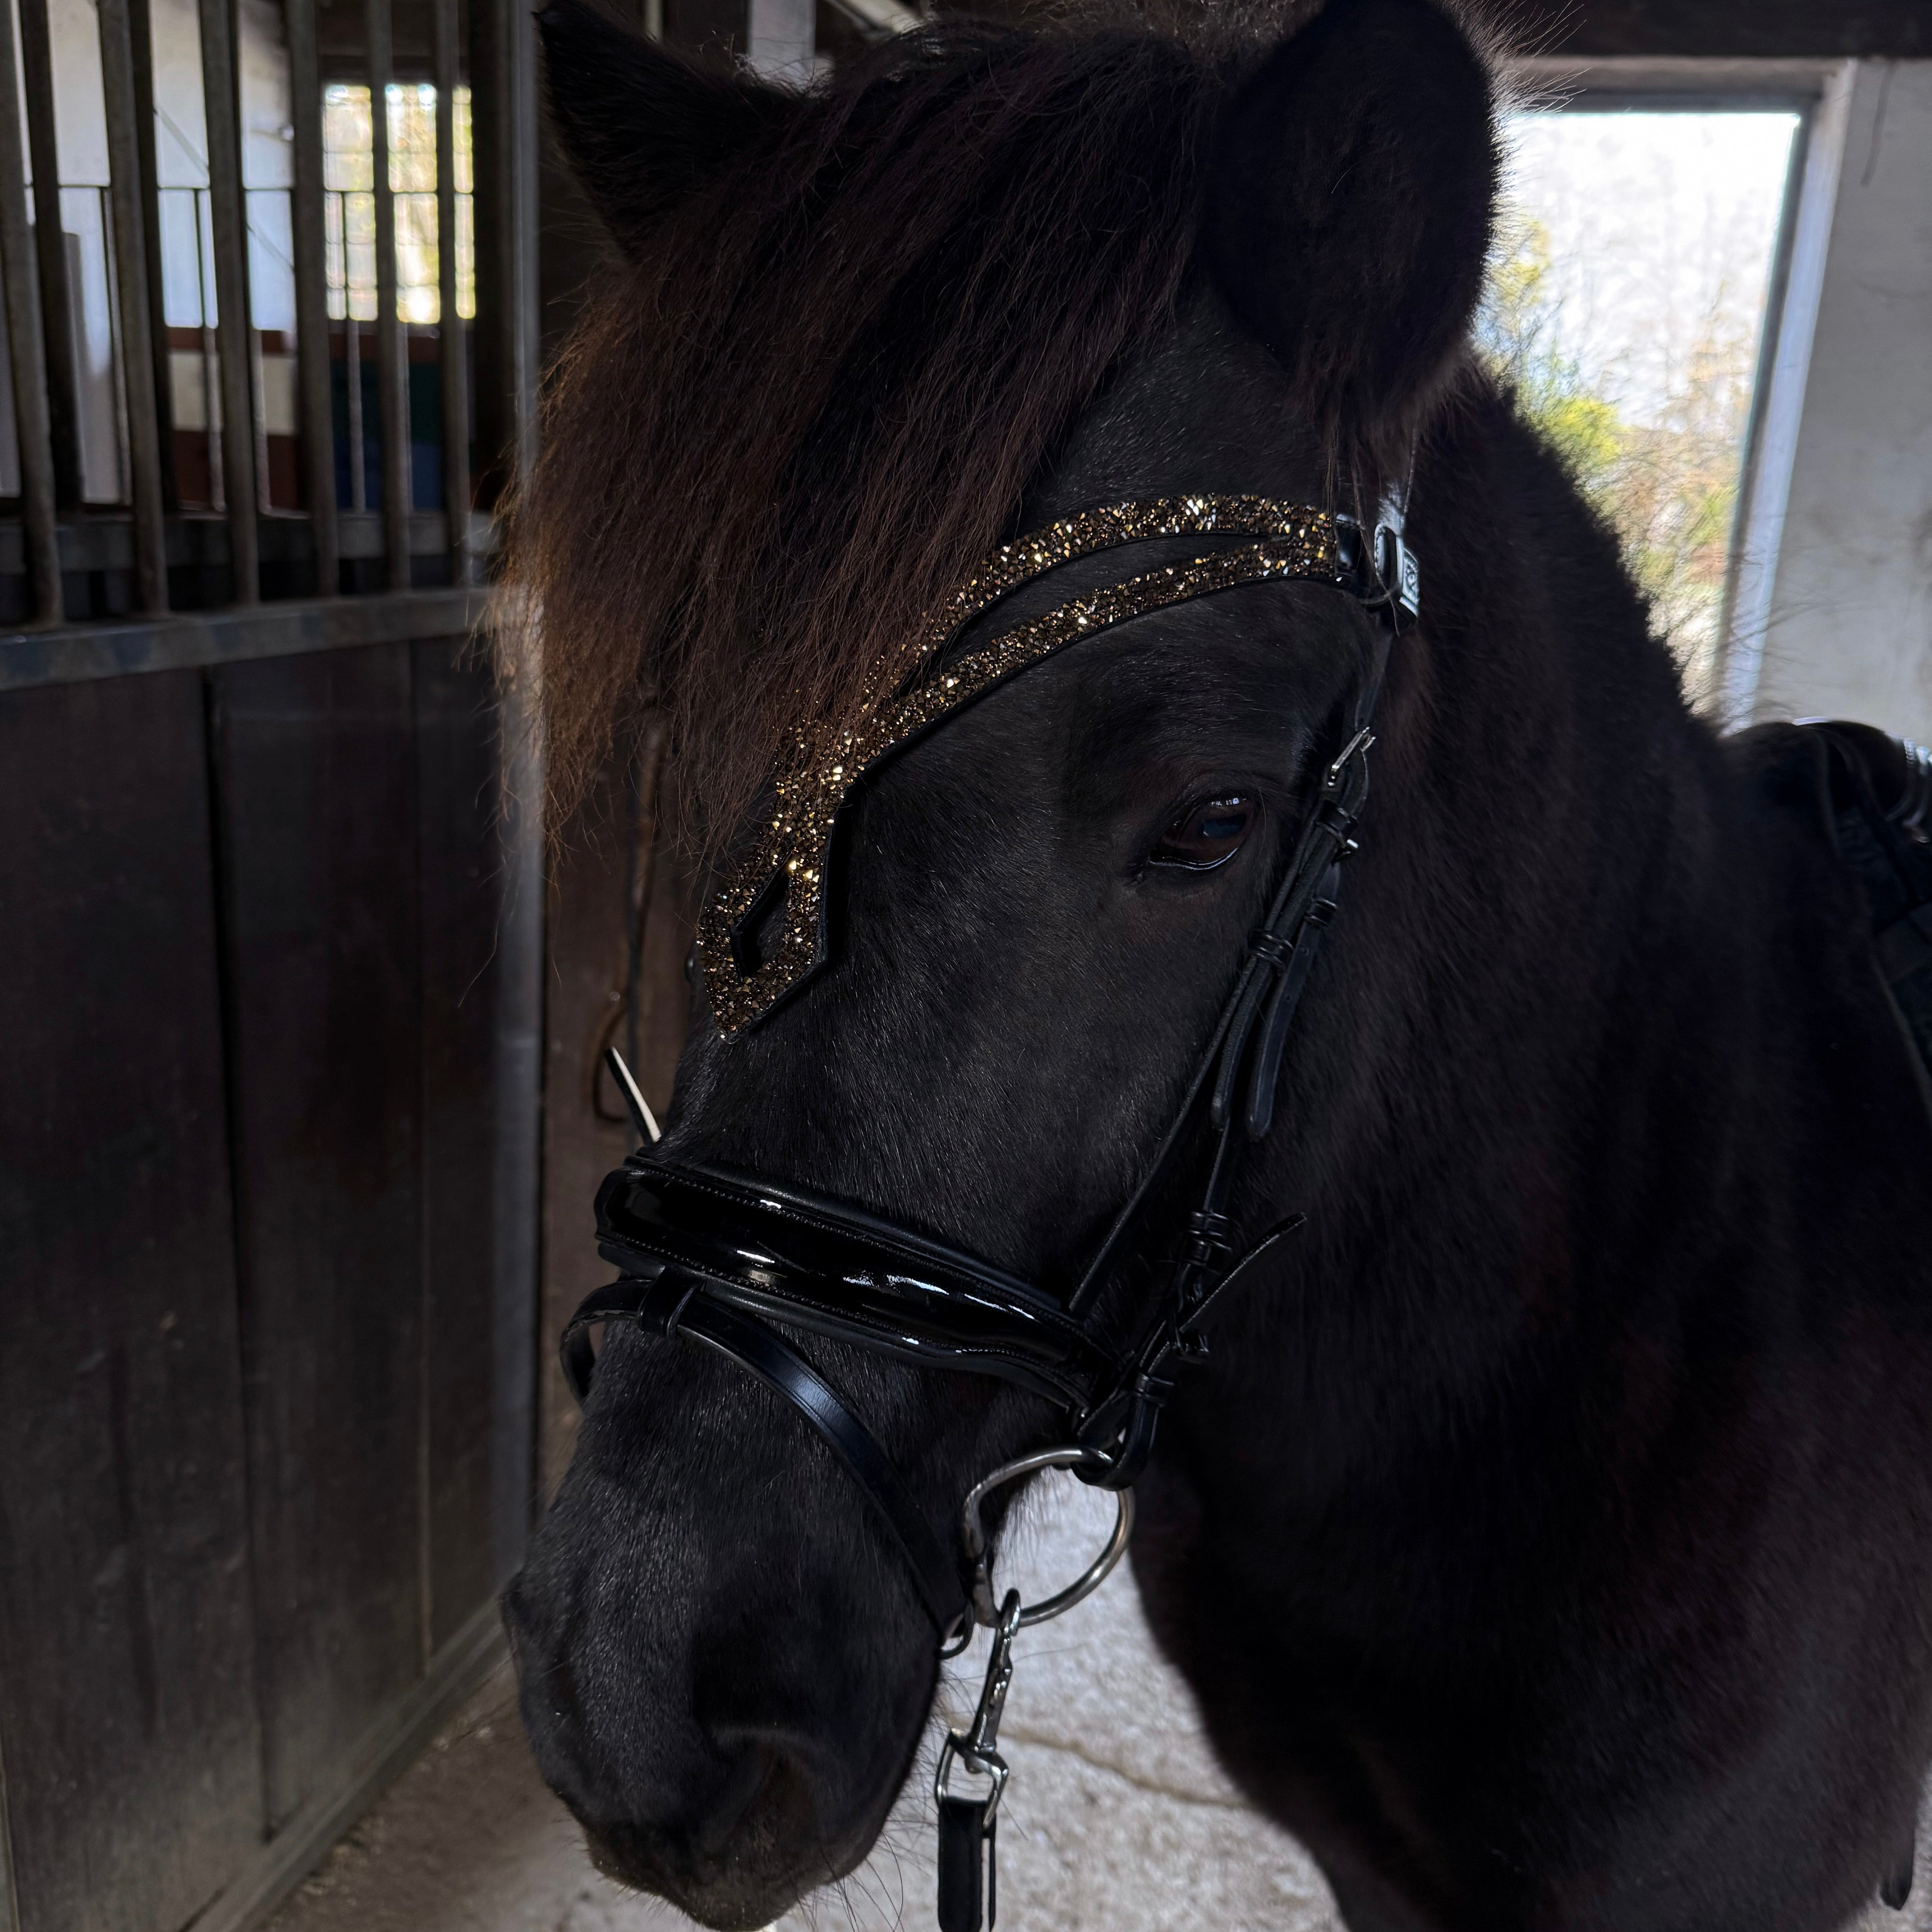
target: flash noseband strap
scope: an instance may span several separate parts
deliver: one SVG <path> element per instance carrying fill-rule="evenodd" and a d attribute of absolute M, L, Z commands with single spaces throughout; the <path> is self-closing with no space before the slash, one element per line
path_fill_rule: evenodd
<path fill-rule="evenodd" d="M 698 936 L 707 991 L 716 1022 L 727 1036 L 754 1023 L 816 970 L 826 958 L 825 884 L 836 820 L 853 789 L 868 771 L 955 712 L 1060 650 L 1132 618 L 1239 584 L 1272 580 L 1309 580 L 1342 585 L 1364 596 L 1379 583 L 1378 564 L 1352 522 L 1324 511 L 1252 496 L 1198 495 L 1097 508 L 1015 541 L 988 557 L 902 643 L 883 654 L 867 677 L 851 715 L 815 732 L 800 728 L 790 766 L 776 779 L 774 812 L 728 886 L 713 898 L 699 922 Z M 1004 632 L 950 665 L 938 668 L 940 652 L 973 619 L 1021 586 L 1073 560 L 1133 542 L 1197 534 L 1252 536 L 1260 542 L 1208 554 L 1094 590 Z"/>
<path fill-rule="evenodd" d="M 587 1393 L 596 1360 L 590 1329 L 621 1318 L 649 1330 L 702 1345 L 737 1364 L 793 1406 L 849 1469 L 907 1561 L 912 1580 L 934 1624 L 943 1634 L 952 1630 L 969 1606 L 957 1558 L 940 1541 L 876 1438 L 809 1362 L 770 1327 L 699 1292 L 692 1278 L 668 1268 L 654 1277 L 627 1276 L 596 1292 L 583 1304 L 563 1334 L 561 1359 L 580 1403 Z"/>

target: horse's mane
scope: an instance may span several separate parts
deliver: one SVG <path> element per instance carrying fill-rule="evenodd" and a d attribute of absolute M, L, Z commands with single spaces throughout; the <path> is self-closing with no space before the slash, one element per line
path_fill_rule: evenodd
<path fill-rule="evenodd" d="M 791 732 L 847 698 L 874 656 L 1006 532 L 1027 482 L 1108 374 L 1169 315 L 1192 248 L 1210 121 L 1226 86 L 1226 53 L 1142 29 L 1038 33 L 947 26 L 909 36 L 824 77 L 712 178 L 631 236 L 633 255 L 593 296 L 553 376 L 536 482 L 514 518 L 511 574 L 525 593 L 527 660 L 536 673 L 554 806 L 567 812 L 652 710 L 667 718 L 682 792 L 708 838 L 728 835 Z"/>

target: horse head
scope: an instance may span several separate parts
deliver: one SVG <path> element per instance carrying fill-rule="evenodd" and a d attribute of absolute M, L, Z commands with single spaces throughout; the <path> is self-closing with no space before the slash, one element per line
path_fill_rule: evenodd
<path fill-rule="evenodd" d="M 1204 52 L 1149 35 L 923 32 L 796 94 L 695 70 L 564 4 L 543 16 L 554 117 L 583 182 L 634 264 L 606 292 L 550 435 L 558 455 L 538 487 L 543 621 L 574 641 L 603 621 L 570 610 L 572 570 L 701 569 L 711 534 L 623 526 L 627 433 L 748 532 L 739 572 L 772 581 L 736 617 L 802 634 L 817 656 L 717 634 L 683 647 L 690 698 L 667 664 L 649 675 L 715 796 L 699 800 L 727 867 L 771 800 L 731 785 L 750 759 L 850 702 L 824 610 L 850 625 L 855 585 L 900 615 L 999 538 L 1046 530 L 1098 505 L 1230 495 L 1349 509 L 1396 478 L 1462 340 L 1480 279 L 1495 171 L 1488 74 L 1462 34 L 1428 0 L 1335 0 L 1312 23 L 1275 46 Z M 693 1020 L 661 1156 L 802 1186 L 926 1233 L 1064 1298 L 1144 1174 L 1376 653 L 1375 619 L 1327 584 L 1240 582 L 1064 649 L 884 759 L 843 803 L 823 917 L 837 942 L 810 982 L 743 1025 L 717 1010 L 718 959 L 695 974 Z M 717 1925 L 757 1925 L 866 1855 L 914 1760 L 935 1689 L 935 1634 L 905 1565 L 838 1462 L 781 1400 L 718 1360 L 626 1326 L 608 1339 L 572 1466 L 506 1601 L 537 1758 L 607 1868 Z M 1054 1437 L 1052 1406 L 1037 1392 L 898 1363 L 832 1340 L 811 1351 L 934 1523 L 949 1528 L 977 1475 Z M 1064 562 L 945 639 L 940 670 L 1016 626 L 1126 574 L 1113 550 Z M 1178 1235 L 1163 1196 L 1100 1289 L 1124 1306 Z M 760 434 L 743 364 L 762 356 L 807 398 Z M 1132 572 L 1159 572 L 1228 543 L 1188 532 L 1134 541 Z M 1281 1190 L 1287 1136 L 1243 1182 L 1243 1211 Z M 639 674 L 635 632 L 600 701 L 620 718 Z M 1333 1083 L 1337 1048 L 1317 1028 L 1294 1081 Z M 740 466 L 724 479 L 675 437 L 723 439 Z M 590 503 L 585 451 L 603 447 L 617 502 Z M 556 526 L 567 515 L 601 533 L 569 563 Z M 622 368 L 683 332 L 674 367 Z M 552 642 L 545 676 L 590 686 Z M 663 397 L 650 386 L 710 380 L 716 394 Z M 750 966 L 776 940 L 749 919 Z"/>

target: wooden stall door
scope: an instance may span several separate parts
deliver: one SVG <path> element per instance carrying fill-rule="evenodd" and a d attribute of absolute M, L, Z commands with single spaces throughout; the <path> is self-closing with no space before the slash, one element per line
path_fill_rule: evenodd
<path fill-rule="evenodd" d="M 25 1926 L 77 1932 L 182 1925 L 258 1841 L 263 1829 L 218 933 L 198 673 L 20 692 L 0 702 L 0 1740 L 16 1891 Z"/>
<path fill-rule="evenodd" d="M 490 679 L 462 640 L 431 638 L 0 694 L 0 1740 L 5 1829 L 21 1932 L 155 1932 L 244 1923 L 340 1829 L 340 1809 L 409 1745 L 408 1714 L 459 1658 L 491 1654 L 495 1593 L 519 1558 L 532 1501 L 536 1089 L 517 1073 L 538 1024 L 504 855 L 500 735 Z"/>

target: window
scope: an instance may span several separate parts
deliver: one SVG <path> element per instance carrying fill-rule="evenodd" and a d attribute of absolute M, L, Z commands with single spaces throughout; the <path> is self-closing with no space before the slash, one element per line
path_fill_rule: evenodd
<path fill-rule="evenodd" d="M 1527 413 L 1563 453 L 1580 484 L 1616 529 L 1633 572 L 1652 600 L 1654 623 L 1672 644 L 1694 702 L 1713 701 L 1738 494 L 1798 116 L 1796 112 L 1597 110 L 1586 108 L 1510 117 L 1505 198 L 1479 340 L 1516 384 Z"/>
<path fill-rule="evenodd" d="M 332 320 L 374 321 L 376 315 L 374 150 L 370 88 L 364 85 L 334 84 L 324 88 L 323 115 L 325 212 L 328 313 Z M 398 312 L 405 322 L 433 326 L 440 320 L 436 137 L 436 89 L 427 83 L 391 83 L 387 90 L 390 185 L 394 196 Z M 474 210 L 470 89 L 458 87 L 454 95 L 457 305 L 459 317 L 470 320 L 475 314 Z"/>

